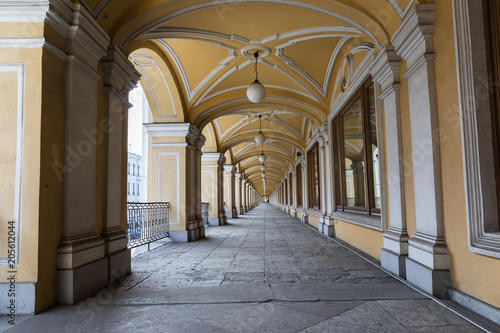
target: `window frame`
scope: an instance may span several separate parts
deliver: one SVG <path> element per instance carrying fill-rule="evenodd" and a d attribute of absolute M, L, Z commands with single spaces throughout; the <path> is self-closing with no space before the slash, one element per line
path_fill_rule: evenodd
<path fill-rule="evenodd" d="M 299 163 L 296 167 L 296 193 L 297 203 L 297 207 L 303 207 L 302 188 L 302 165 Z"/>
<path fill-rule="evenodd" d="M 498 83 L 500 80 L 500 32 L 492 28 L 495 26 L 500 27 L 500 16 L 498 12 L 500 11 L 500 4 L 491 0 L 483 0 L 483 6 L 485 34 L 486 52 L 488 73 L 492 73 L 488 77 L 490 103 L 490 107 L 492 130 L 492 137 L 494 160 L 494 166 L 496 186 L 496 190 L 497 202 L 500 197 L 500 135 L 499 131 L 500 103 L 500 92 Z M 485 231 L 495 232 L 500 231 L 500 221 L 497 221 L 496 225 L 486 227 Z M 500 203 L 497 206 L 497 216 L 500 217 Z M 495 84 L 498 89 L 495 89 Z"/>
<path fill-rule="evenodd" d="M 372 158 L 371 135 L 371 128 L 368 91 L 370 86 L 373 85 L 374 96 L 376 95 L 375 84 L 371 78 L 368 78 L 352 95 L 332 120 L 332 136 L 333 140 L 332 149 L 333 164 L 332 177 L 334 177 L 335 188 L 333 190 L 335 193 L 334 212 L 361 214 L 369 216 L 381 217 L 381 208 L 375 208 L 375 190 L 373 184 L 374 176 Z M 358 99 L 361 99 L 362 117 L 362 124 L 363 152 L 365 168 L 364 177 L 364 181 L 365 189 L 364 194 L 365 198 L 365 208 L 360 207 L 348 206 L 346 183 L 345 154 L 345 150 L 343 126 L 343 117 L 351 108 Z M 379 146 L 377 137 L 377 147 Z"/>
<path fill-rule="evenodd" d="M 500 258 L 500 231 L 490 231 L 492 223 L 498 230 L 499 224 L 499 209 L 491 208 L 499 205 L 497 192 L 498 188 L 496 182 L 491 181 L 491 175 L 495 173 L 495 163 L 492 142 L 491 112 L 487 113 L 483 110 L 491 110 L 491 102 L 489 93 L 491 83 L 484 79 L 488 77 L 488 59 L 485 52 L 488 35 L 485 14 L 484 2 L 471 0 L 455 0 L 453 4 L 454 8 L 453 12 L 454 22 L 459 104 L 461 127 L 462 156 L 463 162 L 467 228 L 469 251 L 496 258 Z"/>
<path fill-rule="evenodd" d="M 307 153 L 308 185 L 308 203 L 309 209 L 317 210 L 321 210 L 321 190 L 319 188 L 317 202 L 318 200 L 318 205 L 313 205 L 315 193 L 314 182 L 314 168 L 312 167 L 314 163 L 313 158 L 313 153 L 312 155 L 313 150 L 316 150 L 316 157 L 317 155 L 316 165 L 318 172 L 318 186 L 321 186 L 320 164 L 319 151 L 319 145 L 317 141 L 312 146 Z"/>

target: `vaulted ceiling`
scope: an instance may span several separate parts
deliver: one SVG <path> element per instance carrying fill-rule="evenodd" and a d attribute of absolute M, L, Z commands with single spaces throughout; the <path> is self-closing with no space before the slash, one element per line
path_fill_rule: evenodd
<path fill-rule="evenodd" d="M 189 122 L 201 129 L 208 138 L 205 150 L 230 154 L 230 159 L 262 195 L 271 193 L 290 167 L 297 162 L 299 152 L 303 156 L 313 133 L 343 101 L 343 94 L 350 85 L 358 84 L 359 75 L 382 47 L 389 43 L 389 39 L 413 4 L 430 1 L 398 0 L 229 0 L 206 1 L 194 0 L 171 1 L 149 0 L 81 0 L 134 63 L 143 76 L 141 80 L 152 111 L 152 120 L 160 122 Z M 255 80 L 253 52 L 259 52 L 258 72 L 259 80 L 267 89 L 267 98 L 259 104 L 251 103 L 246 96 L 246 87 Z M 262 147 L 267 157 L 268 173 L 265 189 L 258 160 Z M 259 130 L 259 115 L 262 115 L 262 129 L 268 139 L 264 147 L 255 144 L 254 139 Z"/>

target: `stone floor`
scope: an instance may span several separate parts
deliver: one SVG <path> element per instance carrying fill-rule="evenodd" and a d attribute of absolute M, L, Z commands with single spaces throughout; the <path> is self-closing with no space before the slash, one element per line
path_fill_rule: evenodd
<path fill-rule="evenodd" d="M 229 226 L 207 228 L 207 239 L 192 243 L 156 243 L 151 252 L 135 251 L 133 258 L 133 273 L 117 285 L 110 285 L 91 298 L 73 306 L 59 306 L 33 317 L 18 318 L 19 324 L 9 329 L 4 317 L 0 329 L 9 332 L 247 332 L 483 332 L 468 321 L 388 275 L 356 254 L 269 205 L 262 204 L 239 219 L 229 220 Z"/>

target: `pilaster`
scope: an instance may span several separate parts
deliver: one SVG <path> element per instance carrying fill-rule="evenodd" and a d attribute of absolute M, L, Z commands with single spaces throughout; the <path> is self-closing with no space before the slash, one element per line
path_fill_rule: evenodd
<path fill-rule="evenodd" d="M 112 281 L 131 272 L 131 262 L 130 251 L 127 247 L 127 227 L 125 218 L 127 206 L 126 189 L 127 170 L 126 166 L 127 154 L 127 143 L 125 139 L 127 135 L 127 122 L 122 120 L 127 118 L 128 109 L 132 106 L 128 101 L 128 93 L 136 86 L 140 75 L 122 52 L 110 45 L 106 56 L 102 61 L 103 68 L 105 73 L 104 82 L 104 88 L 106 100 L 106 117 L 110 131 L 103 133 L 104 139 L 105 158 L 104 165 L 105 172 L 104 187 L 104 203 L 103 230 L 101 236 L 105 241 L 105 253 L 109 260 L 109 280 Z"/>
<path fill-rule="evenodd" d="M 386 46 L 380 53 L 371 69 L 372 76 L 375 82 L 380 85 L 381 92 L 380 97 L 384 102 L 385 128 L 386 141 L 392 143 L 386 146 L 386 157 L 388 181 L 388 194 L 390 227 L 384 234 L 384 247 L 381 251 L 381 263 L 384 268 L 404 278 L 406 277 L 406 259 L 408 255 L 408 242 L 409 238 L 406 228 L 406 218 L 404 188 L 402 141 L 400 116 L 401 110 L 399 91 L 400 87 L 399 78 L 399 73 L 401 62 L 400 58 L 396 53 L 393 46 Z"/>
<path fill-rule="evenodd" d="M 393 36 L 392 40 L 396 53 L 406 60 L 407 66 L 407 71 L 404 75 L 408 82 L 410 109 L 414 184 L 418 184 L 415 189 L 416 234 L 409 240 L 408 257 L 406 261 L 406 276 L 409 281 L 424 290 L 436 296 L 441 296 L 445 294 L 450 281 L 448 250 L 444 238 L 439 150 L 439 130 L 437 124 L 435 93 L 434 70 L 432 46 L 432 37 L 434 26 L 434 4 L 416 5 Z"/>
<path fill-rule="evenodd" d="M 101 139 L 110 129 L 108 119 L 98 119 L 98 84 L 101 78 L 98 72 L 99 61 L 107 54 L 109 38 L 91 16 L 77 4 L 63 0 L 50 2 L 46 23 L 60 32 L 65 41 L 64 45 L 55 46 L 46 41 L 44 47 L 65 62 L 65 140 L 64 171 L 61 175 L 63 182 L 63 224 L 60 244 L 58 250 L 58 261 L 56 279 L 56 298 L 59 303 L 72 304 L 95 292 L 107 284 L 109 277 L 108 259 L 105 254 L 106 250 L 105 242 L 96 232 L 96 222 L 97 146 L 101 144 Z"/>

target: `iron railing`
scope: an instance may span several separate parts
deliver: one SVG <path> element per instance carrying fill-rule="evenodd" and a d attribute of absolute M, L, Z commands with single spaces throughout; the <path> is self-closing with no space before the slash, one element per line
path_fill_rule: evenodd
<path fill-rule="evenodd" d="M 166 202 L 152 203 L 141 203 L 127 202 L 127 217 L 128 239 L 128 248 L 131 248 L 147 244 L 165 238 L 169 236 L 169 210 L 170 204 Z"/>

